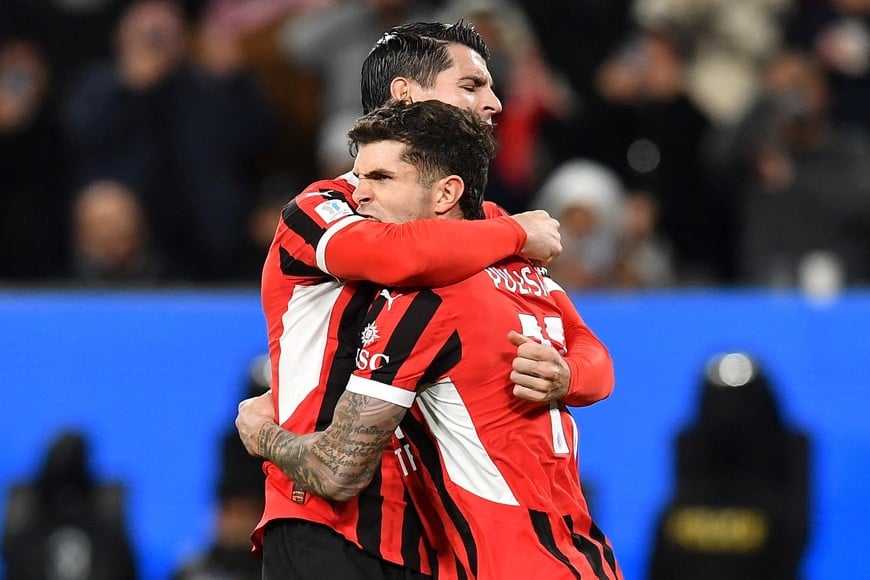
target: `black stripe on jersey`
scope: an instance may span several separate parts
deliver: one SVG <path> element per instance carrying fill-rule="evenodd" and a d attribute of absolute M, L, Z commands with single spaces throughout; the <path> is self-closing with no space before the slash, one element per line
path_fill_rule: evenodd
<path fill-rule="evenodd" d="M 590 528 L 590 537 L 601 544 L 605 560 L 613 573 L 614 577 L 616 577 L 616 562 L 614 553 L 604 534 L 593 521 Z"/>
<path fill-rule="evenodd" d="M 325 230 L 309 216 L 299 208 L 297 200 L 293 199 L 282 209 L 282 220 L 288 228 L 304 239 L 306 243 L 316 248 L 317 244 L 322 236 Z"/>
<path fill-rule="evenodd" d="M 340 397 L 345 390 L 349 379 L 356 367 L 356 351 L 360 342 L 360 334 L 368 307 L 374 297 L 375 285 L 367 282 L 362 282 L 357 284 L 353 295 L 342 312 L 337 331 L 337 343 L 335 355 L 328 373 L 323 399 L 318 414 L 316 425 L 316 431 L 323 431 L 331 424 L 335 408 Z"/>
<path fill-rule="evenodd" d="M 416 511 L 412 506 L 412 502 L 407 487 L 404 491 L 404 497 L 406 505 L 403 515 L 402 528 L 402 539 L 401 552 L 403 561 L 406 566 L 415 570 L 420 570 L 421 561 L 419 548 L 422 537 L 422 525 Z"/>
<path fill-rule="evenodd" d="M 476 543 L 469 524 L 453 500 L 446 488 L 438 452 L 432 440 L 428 435 L 425 428 L 411 413 L 407 413 L 400 424 L 406 438 L 415 444 L 420 460 L 430 475 L 449 518 L 458 532 L 468 557 L 470 571 L 473 578 L 477 577 L 478 560 Z M 467 578 L 463 565 L 457 560 L 456 566 L 461 578 Z"/>
<path fill-rule="evenodd" d="M 370 484 L 358 495 L 358 507 L 359 515 L 357 525 L 357 538 L 363 550 L 382 559 L 381 546 L 381 529 L 383 498 L 380 492 L 382 482 L 381 469 L 376 469 Z"/>
<path fill-rule="evenodd" d="M 564 553 L 558 549 L 548 517 L 546 513 L 530 509 L 529 512 L 530 519 L 539 541 L 546 550 L 569 569 L 575 578 L 580 580 L 581 576 L 578 570 L 576 570 Z"/>
<path fill-rule="evenodd" d="M 315 430 L 320 431 L 325 430 L 332 422 L 335 407 L 339 399 L 344 392 L 349 378 L 356 367 L 355 362 L 356 350 L 359 344 L 360 332 L 368 307 L 374 297 L 375 285 L 367 282 L 357 284 L 354 292 L 341 314 L 338 326 L 336 352 L 328 372 L 323 397 L 318 413 Z M 382 498 L 380 493 L 381 481 L 380 471 L 376 471 L 371 483 L 358 496 L 358 506 L 357 537 L 364 550 L 376 556 L 381 557 Z"/>
<path fill-rule="evenodd" d="M 581 553 L 583 553 L 599 580 L 608 580 L 608 577 L 604 570 L 601 555 L 596 544 L 589 539 L 578 533 L 574 532 L 573 519 L 567 515 L 563 517 L 571 533 L 574 544 Z"/>
<path fill-rule="evenodd" d="M 433 383 L 440 377 L 444 376 L 455 366 L 459 363 L 462 355 L 462 344 L 457 330 L 453 333 L 435 357 L 433 361 L 421 378 L 417 386 L 418 390 L 421 386 Z"/>
<path fill-rule="evenodd" d="M 455 556 L 455 567 L 457 575 L 457 580 L 469 580 L 466 572 L 460 561 Z M 436 578 L 438 576 L 433 576 Z"/>
<path fill-rule="evenodd" d="M 288 276 L 309 277 L 330 278 L 323 271 L 318 268 L 309 265 L 295 258 L 283 247 L 279 247 L 280 266 L 283 274 Z"/>
<path fill-rule="evenodd" d="M 442 302 L 442 298 L 430 290 L 426 289 L 418 292 L 392 333 L 388 342 L 383 352 L 388 352 L 399 361 L 406 361 Z M 402 364 L 387 364 L 372 372 L 371 379 L 384 384 L 391 385 Z M 379 299 L 374 306 L 378 306 Z"/>
<path fill-rule="evenodd" d="M 429 562 L 432 578 L 439 578 L 439 565 L 436 550 L 431 545 L 427 538 L 423 535 L 422 541 L 427 560 Z"/>
<path fill-rule="evenodd" d="M 307 214 L 299 208 L 298 202 L 295 198 L 282 208 L 282 219 L 286 226 L 305 240 L 305 242 L 315 248 L 326 230 L 315 221 Z M 333 190 L 326 190 L 322 189 L 319 192 L 325 200 L 334 199 L 340 200 L 347 204 L 345 196 L 340 193 Z"/>

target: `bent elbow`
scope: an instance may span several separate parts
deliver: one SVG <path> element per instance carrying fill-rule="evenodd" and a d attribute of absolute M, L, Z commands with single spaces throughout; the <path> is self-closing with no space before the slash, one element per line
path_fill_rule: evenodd
<path fill-rule="evenodd" d="M 337 488 L 326 497 L 331 500 L 338 502 L 345 502 L 349 501 L 358 495 L 360 490 L 352 490 L 345 488 Z"/>
<path fill-rule="evenodd" d="M 362 491 L 370 482 L 373 474 L 367 474 L 367 476 L 357 477 L 346 476 L 342 477 L 340 476 L 328 482 L 323 486 L 323 495 L 332 501 L 344 502 L 348 501 L 359 495 Z"/>

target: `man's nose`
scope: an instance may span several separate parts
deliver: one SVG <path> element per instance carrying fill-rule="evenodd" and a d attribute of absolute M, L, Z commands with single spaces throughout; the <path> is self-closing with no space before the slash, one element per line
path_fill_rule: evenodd
<path fill-rule="evenodd" d="M 353 201 L 358 205 L 372 201 L 370 192 L 368 188 L 362 179 L 358 184 L 352 195 Z"/>
<path fill-rule="evenodd" d="M 489 98 L 485 100 L 484 105 L 484 111 L 491 117 L 498 114 L 502 112 L 502 104 L 500 100 L 494 92 L 490 90 Z"/>

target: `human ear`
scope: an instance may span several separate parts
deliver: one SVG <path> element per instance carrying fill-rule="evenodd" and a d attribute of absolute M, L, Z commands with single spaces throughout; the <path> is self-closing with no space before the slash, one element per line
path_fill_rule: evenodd
<path fill-rule="evenodd" d="M 454 208 L 458 209 L 458 204 L 460 199 L 464 192 L 464 182 L 460 176 L 456 175 L 450 175 L 439 180 L 435 187 L 435 204 L 434 211 L 437 216 L 444 216 L 450 213 Z"/>
<path fill-rule="evenodd" d="M 410 82 L 404 77 L 395 77 L 390 84 L 390 95 L 392 99 L 399 101 L 409 101 L 410 95 Z"/>

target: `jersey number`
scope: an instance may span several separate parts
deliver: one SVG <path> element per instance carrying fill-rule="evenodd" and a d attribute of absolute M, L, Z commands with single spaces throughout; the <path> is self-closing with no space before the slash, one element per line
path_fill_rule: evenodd
<path fill-rule="evenodd" d="M 538 320 L 534 315 L 521 313 L 518 315 L 521 326 L 521 334 L 534 339 L 546 346 L 553 346 L 554 341 L 564 355 L 564 331 L 561 317 L 555 316 L 544 316 L 542 328 Z M 549 412 L 554 452 L 558 454 L 567 454 L 571 452 L 565 435 L 560 409 L 557 402 L 551 401 Z"/>

